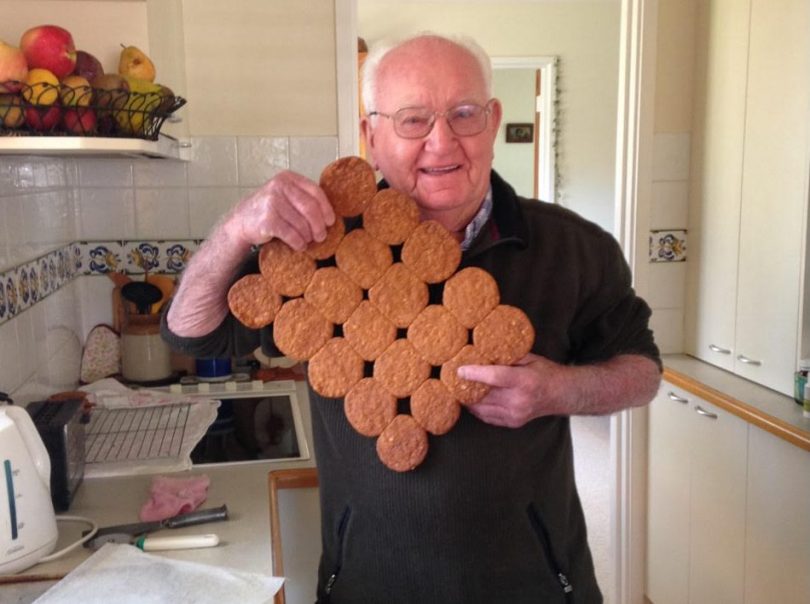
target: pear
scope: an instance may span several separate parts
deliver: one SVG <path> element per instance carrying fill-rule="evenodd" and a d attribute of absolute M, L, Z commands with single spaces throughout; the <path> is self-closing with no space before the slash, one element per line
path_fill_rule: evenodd
<path fill-rule="evenodd" d="M 119 127 L 120 131 L 129 134 L 143 135 L 150 125 L 155 112 L 162 102 L 161 86 L 150 81 L 128 76 L 124 76 L 130 91 L 126 102 L 121 109 L 114 114 Z"/>
<path fill-rule="evenodd" d="M 154 82 L 156 74 L 155 67 L 153 63 L 146 54 L 135 46 L 127 46 L 122 45 L 123 49 L 120 56 L 118 69 L 118 73 L 123 76 L 127 76 L 150 82 Z"/>

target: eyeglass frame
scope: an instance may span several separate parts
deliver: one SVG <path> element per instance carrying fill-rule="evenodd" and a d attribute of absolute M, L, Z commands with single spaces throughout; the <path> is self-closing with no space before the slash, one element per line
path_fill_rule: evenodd
<path fill-rule="evenodd" d="M 401 138 L 408 140 L 415 140 L 427 137 L 432 131 L 439 116 L 446 118 L 447 114 L 461 107 L 470 106 L 481 108 L 484 112 L 485 118 L 483 128 L 477 132 L 468 134 L 461 134 L 456 131 L 449 120 L 447 120 L 448 126 L 453 133 L 457 136 L 464 137 L 476 136 L 485 131 L 488 125 L 488 120 L 492 110 L 492 104 L 496 100 L 493 96 L 483 106 L 476 103 L 461 103 L 450 108 L 444 111 L 433 111 L 427 132 L 418 136 L 404 136 L 398 130 L 397 126 L 396 115 L 405 110 L 428 109 L 424 107 L 416 106 L 401 107 L 392 113 L 386 113 L 378 111 L 371 111 L 366 114 L 369 118 L 378 116 L 387 118 L 392 120 L 392 126 L 396 134 Z"/>

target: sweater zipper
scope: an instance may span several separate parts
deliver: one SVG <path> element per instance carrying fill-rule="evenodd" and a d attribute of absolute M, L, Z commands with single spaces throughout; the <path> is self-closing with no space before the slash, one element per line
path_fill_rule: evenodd
<path fill-rule="evenodd" d="M 324 587 L 324 591 L 328 595 L 330 594 L 341 570 L 344 550 L 344 540 L 346 528 L 350 514 L 350 509 L 347 507 L 344 511 L 338 526 L 338 557 L 333 572 L 328 579 Z"/>
<path fill-rule="evenodd" d="M 573 587 L 567 576 L 562 570 L 558 561 L 555 556 L 550 543 L 548 532 L 539 514 L 530 503 L 528 510 L 529 515 L 539 541 L 552 572 L 555 576 L 562 589 L 563 594 L 565 594 L 567 600 L 569 600 L 573 591 Z"/>

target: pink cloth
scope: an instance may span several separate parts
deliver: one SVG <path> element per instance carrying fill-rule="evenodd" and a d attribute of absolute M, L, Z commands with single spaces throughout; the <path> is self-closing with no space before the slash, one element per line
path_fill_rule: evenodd
<path fill-rule="evenodd" d="M 206 499 L 210 480 L 207 475 L 199 475 L 186 478 L 180 478 L 164 476 L 157 476 L 153 478 L 149 500 L 145 502 L 140 511 L 140 519 L 145 522 L 162 520 L 180 514 L 191 512 L 201 505 Z"/>

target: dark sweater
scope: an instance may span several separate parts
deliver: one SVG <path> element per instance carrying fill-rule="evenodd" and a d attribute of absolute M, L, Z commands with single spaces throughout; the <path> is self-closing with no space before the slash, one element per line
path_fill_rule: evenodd
<path fill-rule="evenodd" d="M 465 411 L 449 434 L 430 438 L 427 459 L 412 472 L 398 473 L 386 469 L 377 458 L 374 439 L 357 434 L 344 417 L 342 401 L 325 399 L 309 390 L 321 496 L 323 553 L 319 571 L 318 601 L 336 604 L 394 604 L 602 602 L 587 542 L 584 517 L 574 482 L 573 454 L 568 416 L 538 418 L 516 430 L 484 424 Z M 615 240 L 604 230 L 561 207 L 518 197 L 510 186 L 493 173 L 493 215 L 461 262 L 486 268 L 498 280 L 502 303 L 521 307 L 533 322 L 537 335 L 533 352 L 561 363 L 590 363 L 624 353 L 642 354 L 660 362 L 648 323 L 650 308 L 631 290 L 630 271 Z M 271 351 L 271 331 L 249 332 L 229 317 L 217 331 L 205 338 L 183 339 L 163 331 L 169 343 L 191 354 L 217 356 L 246 353 L 260 344 Z"/>

